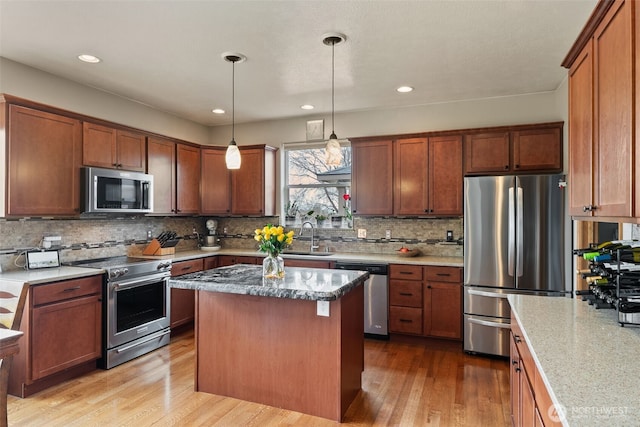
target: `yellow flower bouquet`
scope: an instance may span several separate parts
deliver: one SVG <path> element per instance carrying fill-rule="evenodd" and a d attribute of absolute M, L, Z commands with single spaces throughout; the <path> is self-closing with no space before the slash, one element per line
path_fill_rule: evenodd
<path fill-rule="evenodd" d="M 273 256 L 277 256 L 287 247 L 292 244 L 294 235 L 294 230 L 285 233 L 283 226 L 275 226 L 268 224 L 261 229 L 256 229 L 255 232 L 254 238 L 259 244 L 259 250 Z"/>
<path fill-rule="evenodd" d="M 259 250 L 268 254 L 263 263 L 263 276 L 265 280 L 265 284 L 277 284 L 280 280 L 284 278 L 284 260 L 279 255 L 285 248 L 292 244 L 294 235 L 294 231 L 285 232 L 283 226 L 275 226 L 268 224 L 261 229 L 256 229 L 254 238 L 259 244 Z"/>

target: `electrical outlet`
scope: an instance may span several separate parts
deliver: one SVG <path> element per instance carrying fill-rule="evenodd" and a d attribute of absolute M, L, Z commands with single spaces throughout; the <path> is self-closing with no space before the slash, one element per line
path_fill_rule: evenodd
<path fill-rule="evenodd" d="M 391 230 L 386 230 L 385 233 L 385 238 L 387 239 L 391 239 Z"/>
<path fill-rule="evenodd" d="M 317 316 L 326 317 L 330 317 L 330 302 L 328 301 L 317 301 Z"/>
<path fill-rule="evenodd" d="M 367 233 L 366 230 L 367 229 L 359 229 L 358 228 L 357 233 L 358 238 L 366 238 Z"/>
<path fill-rule="evenodd" d="M 451 242 L 449 241 L 453 241 L 453 231 L 451 230 L 447 230 L 446 233 L 446 241 Z"/>
<path fill-rule="evenodd" d="M 60 242 L 61 240 L 61 236 L 47 236 L 43 237 L 44 242 L 45 241 L 56 242 Z"/>

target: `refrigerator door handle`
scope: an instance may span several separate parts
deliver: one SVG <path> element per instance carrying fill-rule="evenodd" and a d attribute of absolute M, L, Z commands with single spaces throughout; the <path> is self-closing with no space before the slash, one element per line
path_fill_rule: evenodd
<path fill-rule="evenodd" d="M 485 291 L 475 290 L 470 289 L 467 291 L 469 295 L 473 295 L 480 296 L 495 298 L 503 299 L 507 299 L 508 295 L 509 294 L 503 293 L 497 293 Z"/>
<path fill-rule="evenodd" d="M 494 322 L 483 320 L 473 318 L 469 318 L 468 321 L 470 323 L 496 328 L 503 329 L 510 329 L 511 327 L 510 323 L 504 323 Z"/>
<path fill-rule="evenodd" d="M 515 196 L 514 187 L 510 187 L 508 191 L 508 276 L 514 276 L 515 252 L 515 234 L 514 236 L 515 228 L 515 202 L 514 198 Z"/>
<path fill-rule="evenodd" d="M 518 185 L 517 192 L 517 217 L 516 241 L 517 245 L 516 256 L 517 262 L 516 273 L 517 277 L 522 277 L 523 273 L 523 257 L 524 239 L 523 222 L 524 218 L 523 201 L 523 188 Z"/>

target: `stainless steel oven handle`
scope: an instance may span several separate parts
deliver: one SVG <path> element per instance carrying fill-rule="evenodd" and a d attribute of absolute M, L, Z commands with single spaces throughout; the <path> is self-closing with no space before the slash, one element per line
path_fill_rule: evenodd
<path fill-rule="evenodd" d="M 136 347 L 157 339 L 158 338 L 162 337 L 165 335 L 170 334 L 170 329 L 159 334 L 155 334 L 151 335 L 145 339 L 125 347 L 119 348 L 115 351 L 118 353 L 121 353 L 129 350 Z"/>
<path fill-rule="evenodd" d="M 484 326 L 503 329 L 510 329 L 510 324 L 501 323 L 497 322 L 493 322 L 489 321 L 476 319 L 472 318 L 468 318 L 469 323 L 472 323 Z"/>
<path fill-rule="evenodd" d="M 111 286 L 114 291 L 120 291 L 148 285 L 162 281 L 165 281 L 169 276 L 167 275 L 158 275 L 151 278 L 147 277 L 143 279 L 135 279 L 128 281 L 117 282 L 112 284 Z"/>
<path fill-rule="evenodd" d="M 469 289 L 467 294 L 481 296 L 494 298 L 507 299 L 508 295 L 509 294 L 503 293 L 496 293 L 492 292 L 484 291 Z"/>

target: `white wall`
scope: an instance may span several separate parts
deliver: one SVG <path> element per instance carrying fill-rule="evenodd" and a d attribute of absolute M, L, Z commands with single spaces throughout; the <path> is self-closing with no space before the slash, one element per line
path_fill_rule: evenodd
<path fill-rule="evenodd" d="M 159 111 L 138 103 L 44 72 L 4 58 L 0 57 L 0 92 L 38 102 L 70 111 L 94 117 L 191 142 L 203 144 L 209 143 L 209 131 L 208 127 Z"/>

